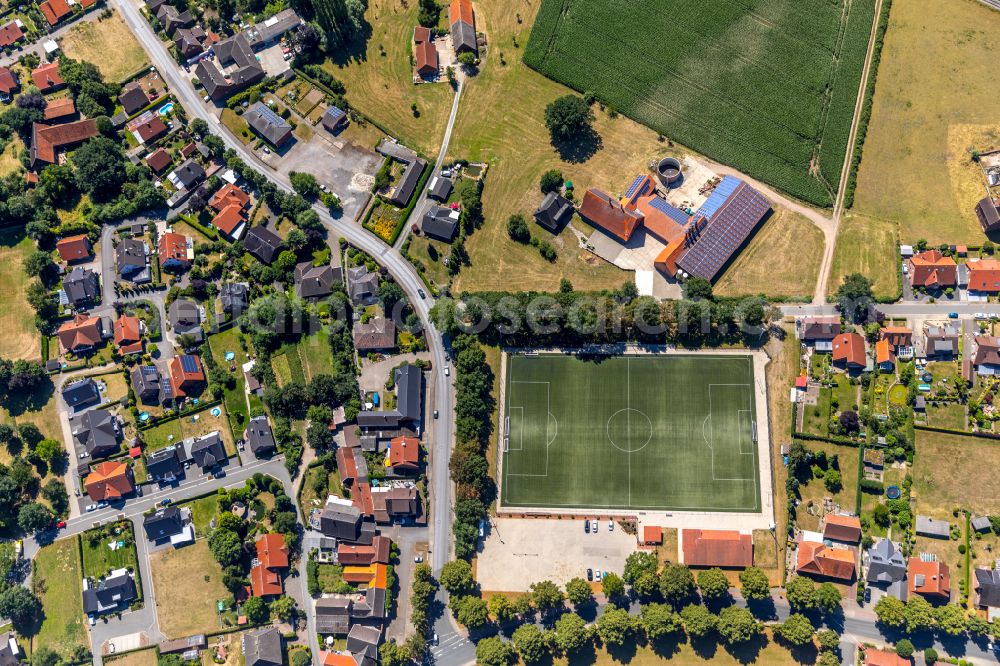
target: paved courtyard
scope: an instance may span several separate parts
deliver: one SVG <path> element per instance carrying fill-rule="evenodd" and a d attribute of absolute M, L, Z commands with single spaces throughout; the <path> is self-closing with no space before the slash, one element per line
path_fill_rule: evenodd
<path fill-rule="evenodd" d="M 585 533 L 583 520 L 533 519 L 505 518 L 492 518 L 486 533 L 486 540 L 477 560 L 477 578 L 483 590 L 511 592 L 526 591 L 532 583 L 550 579 L 561 586 L 574 577 L 585 577 L 587 568 L 621 574 L 627 556 L 636 549 L 636 537 L 625 533 L 617 523 L 613 531 L 608 531 L 608 520 L 601 520 L 598 533 Z"/>

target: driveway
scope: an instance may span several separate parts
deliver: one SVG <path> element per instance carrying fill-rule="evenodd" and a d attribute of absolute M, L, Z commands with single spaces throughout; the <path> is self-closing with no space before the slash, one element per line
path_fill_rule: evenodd
<path fill-rule="evenodd" d="M 430 362 L 432 358 L 429 352 L 414 353 L 394 355 L 382 361 L 372 362 L 362 359 L 362 369 L 358 381 L 362 390 L 369 391 L 383 391 L 390 371 L 397 366 L 403 363 L 413 363 L 418 360 Z"/>
<path fill-rule="evenodd" d="M 395 568 L 398 584 L 398 591 L 396 595 L 396 607 L 392 620 L 386 629 L 386 639 L 393 638 L 399 643 L 403 643 L 412 630 L 409 620 L 411 615 L 410 596 L 415 566 L 414 558 L 419 545 L 421 552 L 426 552 L 429 535 L 427 527 L 411 527 L 395 525 L 389 528 L 384 528 L 380 531 L 392 540 L 400 549 L 399 561 Z"/>

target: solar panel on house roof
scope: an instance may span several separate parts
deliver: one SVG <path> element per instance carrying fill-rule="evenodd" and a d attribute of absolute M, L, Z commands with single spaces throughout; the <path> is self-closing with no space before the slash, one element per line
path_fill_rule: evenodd
<path fill-rule="evenodd" d="M 741 180 L 732 176 L 725 176 L 703 204 L 694 214 L 694 218 L 703 217 L 711 220 L 713 216 L 742 182 Z"/>
<path fill-rule="evenodd" d="M 638 175 L 626 191 L 625 196 L 626 200 L 632 198 L 636 193 L 646 177 L 643 175 Z"/>
<path fill-rule="evenodd" d="M 198 372 L 198 368 L 197 361 L 195 357 L 190 355 L 183 355 L 180 360 L 182 368 L 185 373 L 194 373 Z"/>
<path fill-rule="evenodd" d="M 689 216 L 687 213 L 673 206 L 661 198 L 657 197 L 648 202 L 650 206 L 658 210 L 666 215 L 672 220 L 680 225 L 684 225 L 688 222 Z"/>
<path fill-rule="evenodd" d="M 753 230 L 770 209 L 770 202 L 757 190 L 741 181 L 737 181 L 738 186 L 732 193 L 714 212 L 709 224 L 697 237 L 693 244 L 677 262 L 680 269 L 691 275 L 712 280 L 746 240 Z"/>
<path fill-rule="evenodd" d="M 282 118 L 268 106 L 264 104 L 259 104 L 257 111 L 264 120 L 270 124 L 276 126 L 283 126 L 287 124 L 285 120 Z"/>

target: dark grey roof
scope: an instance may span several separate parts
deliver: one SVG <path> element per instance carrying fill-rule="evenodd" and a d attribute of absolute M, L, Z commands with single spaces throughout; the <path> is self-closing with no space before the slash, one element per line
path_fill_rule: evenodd
<path fill-rule="evenodd" d="M 95 381 L 91 378 L 87 378 L 82 380 L 71 383 L 65 386 L 62 391 L 63 400 L 71 407 L 78 407 L 87 405 L 100 403 L 101 397 L 98 387 Z"/>
<path fill-rule="evenodd" d="M 13 632 L 7 632 L 0 635 L 0 666 L 16 666 L 22 664 L 19 656 L 24 656 L 22 651 L 17 645 L 15 636 Z"/>
<path fill-rule="evenodd" d="M 300 25 L 301 20 L 293 9 L 286 9 L 244 31 L 251 48 L 259 48 L 271 42 Z"/>
<path fill-rule="evenodd" d="M 83 591 L 83 604 L 85 613 L 90 614 L 107 612 L 116 609 L 127 608 L 136 598 L 136 589 L 134 580 L 126 572 L 94 583 L 91 588 Z"/>
<path fill-rule="evenodd" d="M 243 638 L 243 650 L 246 666 L 282 666 L 284 658 L 281 633 L 274 626 L 249 632 Z"/>
<path fill-rule="evenodd" d="M 294 271 L 295 291 L 300 298 L 318 298 L 332 294 L 335 281 L 335 272 L 331 265 L 315 266 L 309 261 L 297 264 Z"/>
<path fill-rule="evenodd" d="M 347 115 L 345 111 L 335 106 L 330 105 L 322 117 L 322 123 L 325 128 L 331 131 L 333 131 L 340 127 L 345 121 L 347 119 Z"/>
<path fill-rule="evenodd" d="M 1000 572 L 996 569 L 991 569 L 975 568 L 975 574 L 978 585 L 978 606 L 1000 608 Z"/>
<path fill-rule="evenodd" d="M 416 153 L 410 149 L 394 140 L 387 138 L 383 138 L 377 146 L 375 151 L 386 157 L 391 157 L 401 162 L 408 163 L 416 159 Z"/>
<path fill-rule="evenodd" d="M 397 410 L 389 411 L 362 411 L 357 414 L 357 425 L 362 428 L 385 429 L 395 429 L 399 427 L 403 419 L 403 415 Z"/>
<path fill-rule="evenodd" d="M 451 242 L 457 232 L 458 226 L 458 215 L 453 215 L 454 211 L 446 207 L 436 206 L 431 206 L 425 212 L 420 221 L 420 228 L 426 235 L 434 237 L 447 242 Z"/>
<path fill-rule="evenodd" d="M 189 189 L 196 184 L 202 181 L 206 176 L 204 169 L 195 161 L 189 158 L 180 165 L 174 169 L 171 173 L 180 183 L 185 189 Z"/>
<path fill-rule="evenodd" d="M 439 175 L 434 177 L 431 181 L 428 191 L 428 197 L 443 202 L 447 200 L 453 189 L 453 185 L 452 180 Z"/>
<path fill-rule="evenodd" d="M 261 226 L 254 226 L 248 232 L 243 242 L 247 251 L 266 264 L 271 264 L 280 252 L 283 246 L 283 241 L 279 236 L 269 229 Z"/>
<path fill-rule="evenodd" d="M 116 263 L 119 274 L 125 276 L 141 270 L 146 267 L 146 256 L 145 245 L 142 241 L 135 239 L 122 239 L 116 248 Z"/>
<path fill-rule="evenodd" d="M 100 288 L 98 276 L 95 272 L 76 265 L 63 280 L 63 288 L 70 303 L 76 305 L 97 300 L 100 295 Z"/>
<path fill-rule="evenodd" d="M 74 420 L 72 433 L 75 440 L 86 449 L 89 455 L 93 458 L 105 457 L 118 452 L 120 448 L 118 437 L 120 432 L 115 418 L 107 409 L 96 409 L 85 412 Z"/>
<path fill-rule="evenodd" d="M 905 580 L 907 571 L 906 560 L 897 546 L 888 539 L 882 539 L 871 547 L 867 552 L 869 563 L 866 579 L 871 584 L 889 585 L 893 583 Z"/>
<path fill-rule="evenodd" d="M 195 26 L 190 28 L 179 28 L 176 32 L 174 38 L 174 43 L 180 54 L 185 58 L 189 59 L 199 55 L 204 52 L 204 44 L 206 43 L 208 36 L 204 29 L 199 26 Z"/>
<path fill-rule="evenodd" d="M 146 403 L 155 404 L 161 401 L 161 393 L 163 385 L 168 385 L 168 382 L 163 382 L 158 370 L 155 365 L 137 365 L 130 371 L 130 379 L 133 390 L 139 400 Z"/>
<path fill-rule="evenodd" d="M 395 369 L 394 376 L 397 398 L 397 409 L 402 416 L 403 420 L 414 421 L 422 420 L 422 372 L 416 365 L 407 364 Z"/>
<path fill-rule="evenodd" d="M 350 614 L 352 603 L 349 598 L 320 598 L 315 601 L 316 632 L 326 635 L 342 635 L 348 633 L 350 626 Z"/>
<path fill-rule="evenodd" d="M 477 53 L 478 47 L 474 26 L 459 20 L 451 25 L 451 32 L 453 47 L 456 53 L 465 51 Z"/>
<path fill-rule="evenodd" d="M 360 510 L 352 505 L 327 504 L 320 514 L 320 531 L 326 536 L 335 538 L 340 541 L 365 544 L 371 544 L 375 534 L 375 527 L 373 523 L 364 520 Z"/>
<path fill-rule="evenodd" d="M 124 86 L 118 100 L 126 112 L 131 115 L 139 111 L 149 104 L 150 100 L 138 81 L 132 81 Z"/>
<path fill-rule="evenodd" d="M 176 329 L 185 329 L 190 327 L 199 325 L 201 321 L 200 311 L 198 305 L 193 301 L 185 299 L 176 299 L 170 306 L 168 310 L 168 319 L 172 327 Z"/>
<path fill-rule="evenodd" d="M 988 516 L 974 516 L 971 521 L 971 525 L 976 532 L 985 532 L 991 530 L 992 525 Z"/>
<path fill-rule="evenodd" d="M 397 184 L 394 189 L 389 201 L 399 207 L 406 207 L 415 191 L 423 172 L 427 165 L 427 162 L 421 158 L 417 158 L 407 164 Z"/>
<path fill-rule="evenodd" d="M 369 272 L 366 266 L 358 266 L 347 270 L 347 277 L 348 293 L 352 300 L 356 302 L 365 300 L 376 295 L 379 287 L 379 275 L 376 273 Z"/>
<path fill-rule="evenodd" d="M 292 131 L 291 125 L 265 103 L 258 101 L 249 108 L 244 114 L 244 118 L 252 130 L 275 146 L 280 146 L 290 138 Z"/>
<path fill-rule="evenodd" d="M 147 455 L 145 463 L 148 476 L 155 481 L 164 481 L 171 482 L 181 475 L 183 469 L 178 451 L 178 445 L 172 445 L 161 449 Z"/>
<path fill-rule="evenodd" d="M 381 637 L 381 630 L 376 627 L 359 624 L 354 624 L 348 634 L 346 646 L 347 650 L 355 655 L 360 654 L 377 661 L 378 655 L 378 647 Z"/>
<path fill-rule="evenodd" d="M 174 32 L 181 28 L 193 26 L 195 22 L 194 16 L 187 10 L 180 12 L 172 5 L 164 4 L 159 9 L 157 16 L 165 31 L 169 36 L 173 36 Z"/>
<path fill-rule="evenodd" d="M 222 306 L 224 312 L 238 314 L 247 308 L 249 301 L 249 285 L 246 283 L 227 283 L 222 284 L 220 291 L 220 299 Z"/>
<path fill-rule="evenodd" d="M 157 15 L 160 8 L 162 6 L 166 3 L 166 0 L 145 0 L 146 7 L 153 15 Z"/>
<path fill-rule="evenodd" d="M 213 432 L 194 441 L 190 449 L 190 455 L 197 466 L 204 468 L 211 468 L 224 462 L 227 458 L 222 440 L 218 432 Z"/>
<path fill-rule="evenodd" d="M 950 524 L 946 521 L 938 520 L 923 516 L 918 515 L 916 521 L 916 533 L 919 535 L 942 538 L 948 538 L 950 535 Z"/>
<path fill-rule="evenodd" d="M 534 213 L 534 217 L 537 222 L 544 227 L 552 231 L 556 231 L 559 227 L 570 219 L 573 213 L 573 207 L 570 201 L 555 192 L 549 192 L 543 199 L 539 207 Z"/>
<path fill-rule="evenodd" d="M 269 453 L 274 452 L 276 448 L 273 432 L 266 416 L 262 415 L 250 419 L 246 430 L 247 434 L 248 445 L 253 453 L 258 456 Z"/>
<path fill-rule="evenodd" d="M 158 541 L 178 534 L 185 528 L 180 509 L 173 506 L 158 509 L 152 514 L 145 515 L 143 519 L 143 528 L 149 541 Z"/>

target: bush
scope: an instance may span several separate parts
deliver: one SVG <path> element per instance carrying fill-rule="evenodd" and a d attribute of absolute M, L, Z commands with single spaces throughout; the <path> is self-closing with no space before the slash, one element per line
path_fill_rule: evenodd
<path fill-rule="evenodd" d="M 516 242 L 521 243 L 528 243 L 531 239 L 530 231 L 524 216 L 520 214 L 515 214 L 510 216 L 507 223 L 507 232 L 509 237 Z"/>

